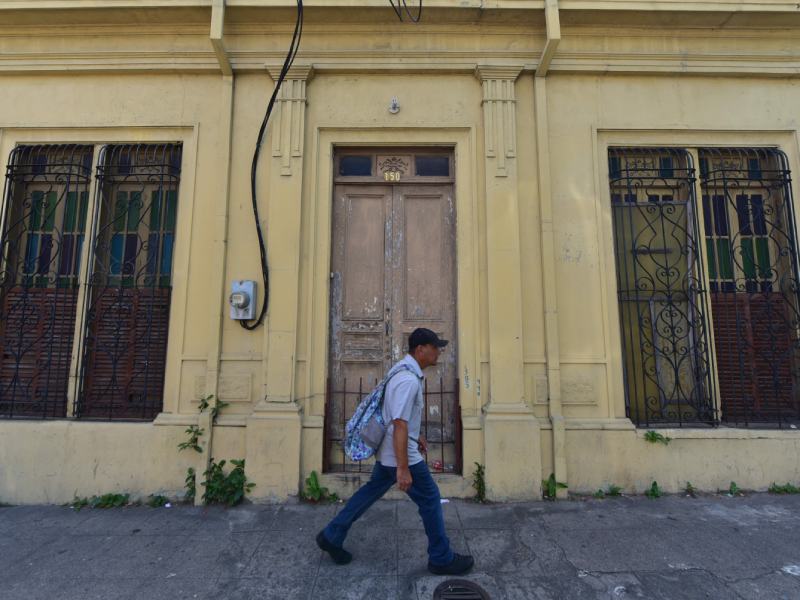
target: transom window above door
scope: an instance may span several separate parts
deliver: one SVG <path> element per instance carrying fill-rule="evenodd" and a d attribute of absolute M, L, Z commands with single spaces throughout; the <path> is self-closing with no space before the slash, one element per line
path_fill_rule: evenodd
<path fill-rule="evenodd" d="M 451 150 L 445 149 L 417 150 L 411 151 L 401 149 L 390 152 L 379 150 L 356 150 L 339 151 L 335 159 L 335 181 L 340 182 L 374 182 L 391 183 L 414 182 L 448 183 L 454 181 L 454 158 Z"/>

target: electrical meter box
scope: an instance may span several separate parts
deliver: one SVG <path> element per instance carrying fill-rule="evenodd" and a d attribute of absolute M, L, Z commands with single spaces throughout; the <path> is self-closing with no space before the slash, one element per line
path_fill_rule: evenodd
<path fill-rule="evenodd" d="M 232 281 L 231 292 L 229 297 L 230 309 L 230 318 L 234 320 L 254 320 L 256 317 L 256 282 L 251 280 Z"/>

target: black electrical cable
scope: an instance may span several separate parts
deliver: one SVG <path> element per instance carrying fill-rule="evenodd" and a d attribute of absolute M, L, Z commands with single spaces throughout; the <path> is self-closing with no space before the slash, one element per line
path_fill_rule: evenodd
<path fill-rule="evenodd" d="M 422 13 L 422 0 L 419 1 L 416 18 L 412 13 L 407 4 L 407 0 L 397 0 L 397 4 L 395 4 L 395 0 L 389 0 L 391 5 L 399 19 L 403 22 L 403 10 L 412 22 L 417 23 L 420 21 Z"/>
<path fill-rule="evenodd" d="M 252 331 L 262 324 L 268 308 L 270 291 L 269 282 L 269 273 L 266 249 L 258 211 L 256 184 L 258 162 L 263 138 L 279 92 L 283 82 L 298 52 L 302 35 L 303 21 L 303 0 L 297 0 L 297 16 L 293 35 L 286 58 L 284 62 L 267 107 L 266 113 L 260 128 L 253 157 L 251 168 L 251 192 L 252 206 L 255 219 L 259 245 L 260 257 L 264 286 L 264 298 L 262 308 L 256 321 L 252 325 L 240 320 L 239 324 L 245 329 Z"/>

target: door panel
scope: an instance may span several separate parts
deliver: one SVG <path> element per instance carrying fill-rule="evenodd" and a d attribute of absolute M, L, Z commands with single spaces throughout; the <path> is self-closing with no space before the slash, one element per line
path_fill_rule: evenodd
<path fill-rule="evenodd" d="M 344 185 L 335 187 L 333 221 L 333 242 L 331 264 L 331 306 L 330 387 L 337 392 L 337 401 L 330 403 L 326 413 L 326 427 L 331 437 L 339 441 L 330 448 L 333 462 L 343 464 L 348 463 L 340 442 L 343 438 L 346 421 L 353 413 L 362 395 L 368 392 L 382 375 L 385 362 L 386 348 L 384 315 L 386 289 L 385 272 L 386 225 L 391 209 L 391 186 L 348 186 Z"/>
<path fill-rule="evenodd" d="M 390 329 L 392 338 L 390 362 L 398 361 L 407 351 L 408 335 L 418 327 L 428 328 L 450 342 L 440 356 L 438 366 L 426 369 L 425 411 L 422 428 L 429 445 L 428 461 L 436 471 L 439 463 L 446 470 L 456 463 L 455 447 L 447 442 L 456 438 L 457 416 L 457 398 L 455 392 L 457 373 L 457 354 L 455 296 L 455 226 L 452 186 L 401 185 L 394 187 L 393 202 L 393 225 L 391 274 L 392 304 Z"/>
<path fill-rule="evenodd" d="M 341 443 L 346 423 L 357 405 L 393 363 L 402 358 L 407 351 L 408 336 L 416 327 L 428 327 L 451 341 L 436 368 L 427 371 L 426 416 L 423 426 L 431 443 L 429 462 L 439 461 L 446 469 L 456 464 L 455 436 L 457 423 L 455 313 L 455 221 L 452 185 L 348 185 L 335 185 L 331 274 L 331 331 L 328 400 L 326 410 L 326 468 L 333 470 L 365 470 L 370 466 L 347 462 Z"/>
<path fill-rule="evenodd" d="M 440 378 L 455 377 L 455 293 L 455 248 L 452 192 L 450 186 L 395 186 L 393 198 L 393 220 L 394 228 L 391 274 L 393 295 L 392 302 L 392 348 L 391 361 L 399 360 L 406 353 L 408 335 L 418 327 L 425 327 L 433 330 L 442 337 L 450 341 L 436 368 L 427 370 L 426 376 L 431 382 Z"/>

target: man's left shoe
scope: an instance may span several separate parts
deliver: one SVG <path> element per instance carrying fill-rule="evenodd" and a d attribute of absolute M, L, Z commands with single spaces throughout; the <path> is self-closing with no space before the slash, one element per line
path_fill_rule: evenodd
<path fill-rule="evenodd" d="M 324 534 L 324 531 L 320 531 L 316 538 L 316 541 L 319 548 L 328 553 L 336 564 L 341 565 L 350 563 L 352 559 L 352 554 L 340 547 L 334 545 L 328 541 Z"/>
<path fill-rule="evenodd" d="M 451 563 L 447 565 L 434 565 L 429 562 L 428 565 L 428 570 L 435 575 L 460 575 L 469 571 L 474 566 L 474 560 L 472 556 L 466 555 L 454 554 L 454 557 Z"/>

